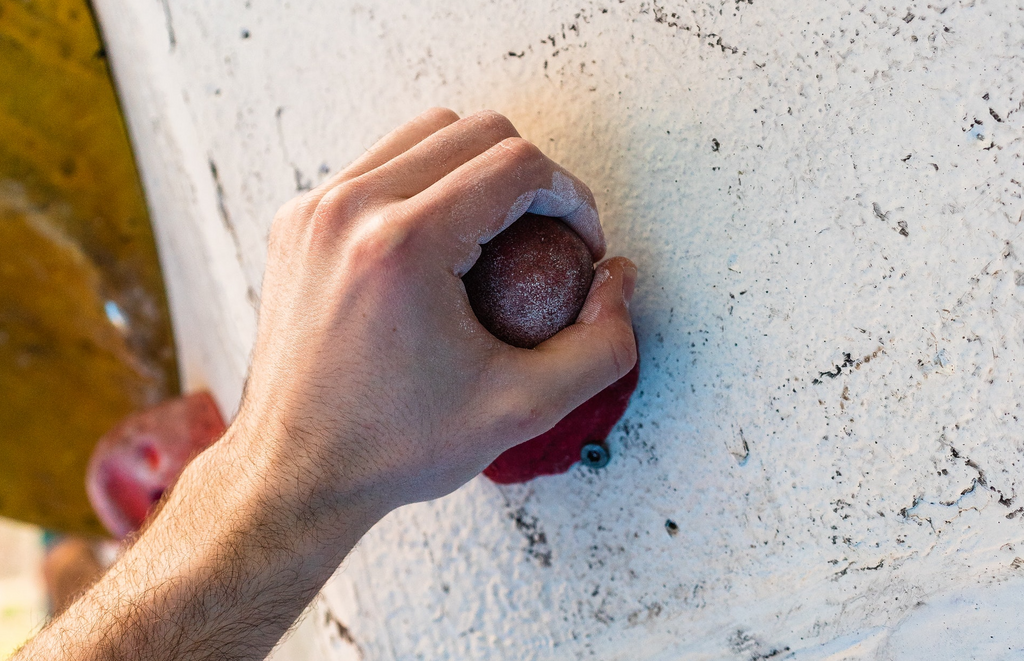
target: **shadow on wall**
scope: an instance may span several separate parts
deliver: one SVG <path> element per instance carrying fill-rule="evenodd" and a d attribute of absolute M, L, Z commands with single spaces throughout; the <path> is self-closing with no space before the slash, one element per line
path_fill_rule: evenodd
<path fill-rule="evenodd" d="M 691 373 L 695 367 L 677 359 L 686 322 L 699 318 L 710 303 L 687 286 L 696 270 L 687 241 L 701 225 L 699 211 L 686 189 L 704 189 L 711 184 L 700 180 L 703 171 L 689 166 L 696 158 L 693 141 L 677 140 L 673 136 L 699 134 L 696 118 L 661 116 L 672 124 L 659 125 L 657 116 L 639 121 L 636 116 L 615 113 L 623 106 L 587 89 L 585 80 L 568 77 L 562 83 L 576 87 L 569 91 L 545 77 L 530 76 L 505 89 L 491 90 L 494 106 L 512 120 L 523 137 L 537 144 L 548 156 L 581 179 L 594 193 L 609 246 L 608 256 L 625 255 L 638 264 L 639 278 L 632 309 L 639 350 L 643 361 L 639 388 L 629 409 L 634 410 L 638 403 L 654 418 L 676 412 L 655 410 L 661 402 L 643 399 L 644 392 L 666 379 L 680 385 L 698 377 Z M 682 291 L 666 293 L 658 283 L 672 283 Z M 666 236 L 673 236 L 676 246 L 668 252 L 663 244 Z M 687 179 L 679 184 L 684 172 Z M 624 422 L 631 418 L 628 410 Z"/>

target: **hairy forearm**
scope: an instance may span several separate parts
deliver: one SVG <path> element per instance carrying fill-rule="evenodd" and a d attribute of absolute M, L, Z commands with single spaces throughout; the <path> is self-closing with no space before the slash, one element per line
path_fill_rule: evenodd
<path fill-rule="evenodd" d="M 377 517 L 368 515 L 366 506 L 310 503 L 308 493 L 297 486 L 307 479 L 301 468 L 259 465 L 267 460 L 250 449 L 261 441 L 253 435 L 233 430 L 189 466 L 148 528 L 96 585 L 32 641 L 14 659 L 263 659 Z"/>

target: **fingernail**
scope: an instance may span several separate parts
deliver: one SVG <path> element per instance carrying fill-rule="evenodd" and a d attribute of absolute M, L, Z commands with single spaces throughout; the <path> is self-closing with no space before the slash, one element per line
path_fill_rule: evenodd
<path fill-rule="evenodd" d="M 637 267 L 630 263 L 623 266 L 623 299 L 628 309 L 634 293 L 637 277 Z"/>

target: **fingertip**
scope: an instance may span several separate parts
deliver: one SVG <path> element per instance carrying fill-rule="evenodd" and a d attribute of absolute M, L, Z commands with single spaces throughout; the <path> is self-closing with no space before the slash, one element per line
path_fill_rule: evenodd
<path fill-rule="evenodd" d="M 624 315 L 628 321 L 629 315 L 628 308 L 634 292 L 637 278 L 637 269 L 632 261 L 624 257 L 615 257 L 598 264 L 595 269 L 594 279 L 586 301 L 577 319 L 577 323 L 594 324 L 606 313 Z"/>
<path fill-rule="evenodd" d="M 636 345 L 629 308 L 637 278 L 637 269 L 632 261 L 624 257 L 614 257 L 598 264 L 591 291 L 576 324 L 582 327 L 580 332 L 590 337 L 591 346 L 601 346 L 596 342 L 602 342 L 609 350 L 609 355 L 618 379 L 632 368 L 636 359 Z"/>
<path fill-rule="evenodd" d="M 622 292 L 626 307 L 629 308 L 631 301 L 633 297 L 638 276 L 638 272 L 636 264 L 624 257 L 620 257 L 615 259 L 622 260 L 623 278 L 623 283 Z"/>
<path fill-rule="evenodd" d="M 599 297 L 605 286 L 608 281 L 614 277 L 611 272 L 606 263 L 601 263 L 596 265 L 594 275 L 589 292 L 575 323 L 589 325 L 593 324 L 596 320 L 602 308 L 602 302 Z"/>

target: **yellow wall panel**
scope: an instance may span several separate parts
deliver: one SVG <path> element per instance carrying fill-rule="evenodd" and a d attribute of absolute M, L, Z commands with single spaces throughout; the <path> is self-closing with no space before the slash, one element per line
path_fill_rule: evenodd
<path fill-rule="evenodd" d="M 100 41 L 87 4 L 80 0 L 21 1 L 0 0 L 0 394 L 0 514 L 63 530 L 101 531 L 86 499 L 83 483 L 85 464 L 96 440 L 127 413 L 177 393 L 178 383 L 162 281 L 141 187 Z"/>

